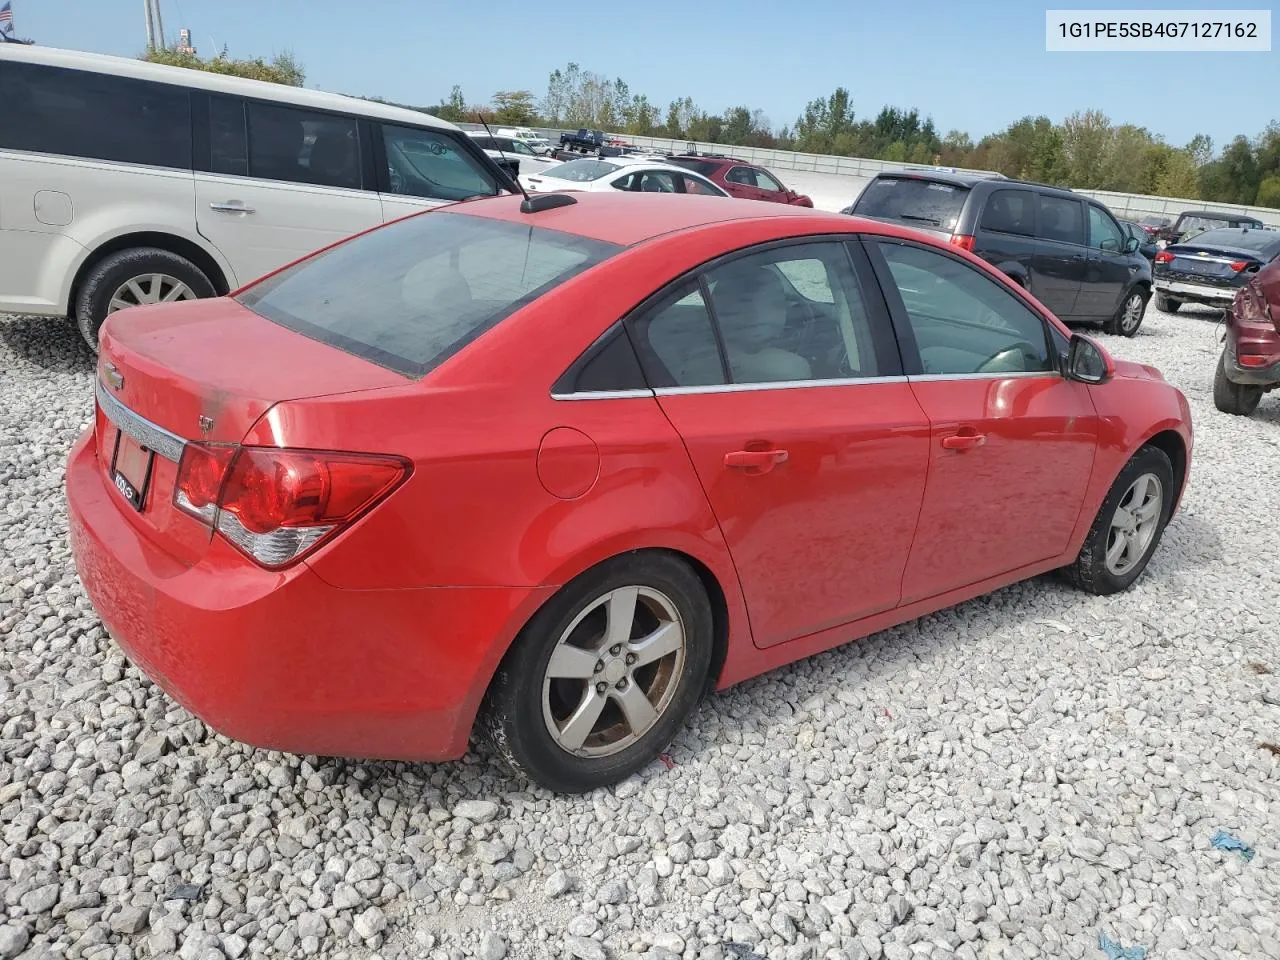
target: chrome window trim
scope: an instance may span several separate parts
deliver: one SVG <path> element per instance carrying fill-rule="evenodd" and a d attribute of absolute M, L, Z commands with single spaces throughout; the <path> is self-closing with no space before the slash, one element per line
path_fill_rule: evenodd
<path fill-rule="evenodd" d="M 106 385 L 99 378 L 96 390 L 97 400 L 105 415 L 119 430 L 130 436 L 140 444 L 176 464 L 180 461 L 186 440 L 155 424 L 129 409 L 119 400 L 108 392 Z"/>
<path fill-rule="evenodd" d="M 909 378 L 904 376 L 822 379 L 795 381 L 780 381 L 657 388 L 653 391 L 656 396 L 670 396 L 789 389 L 802 389 L 892 383 L 907 383 Z"/>
<path fill-rule="evenodd" d="M 995 373 L 984 372 L 961 374 L 927 374 L 911 375 L 907 378 L 913 382 L 930 381 L 937 381 L 993 379 L 1030 378 L 1061 378 L 1062 374 L 1058 371 L 1050 370 L 1030 371 Z"/>
<path fill-rule="evenodd" d="M 627 389 L 623 390 L 591 391 L 583 391 L 570 394 L 558 393 L 551 393 L 551 399 L 559 401 L 604 400 L 653 398 L 654 392 L 649 389 Z"/>

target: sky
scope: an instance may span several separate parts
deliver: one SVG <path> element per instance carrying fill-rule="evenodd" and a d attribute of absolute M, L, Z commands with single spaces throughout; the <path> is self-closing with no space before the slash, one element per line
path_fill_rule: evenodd
<path fill-rule="evenodd" d="M 1270 53 L 1046 53 L 1045 5 L 1018 0 L 893 0 L 804 0 L 791 4 L 753 0 L 692 5 L 491 0 L 479 4 L 432 0 L 161 0 L 167 37 L 188 26 L 199 54 L 213 54 L 225 44 L 234 57 L 266 56 L 291 49 L 306 69 L 308 87 L 420 105 L 439 103 L 457 83 L 470 103 L 486 102 L 498 90 L 525 89 L 543 97 L 549 72 L 574 60 L 585 70 L 620 78 L 661 107 L 686 94 L 709 113 L 740 105 L 762 109 L 774 128 L 793 123 L 808 101 L 848 87 L 857 119 L 871 117 L 886 103 L 931 115 L 940 133 L 959 128 L 977 139 L 1031 113 L 1060 121 L 1075 110 L 1099 108 L 1116 123 L 1135 122 L 1181 147 L 1197 133 L 1209 134 L 1218 149 L 1238 133 L 1252 137 L 1280 113 L 1274 94 L 1280 87 L 1280 41 Z M 18 34 L 42 45 L 133 56 L 145 49 L 144 4 L 138 0 L 12 0 Z M 1124 9 L 1138 4 L 1085 0 L 1080 9 Z M 1158 9 L 1202 9 L 1213 4 L 1162 0 Z"/>

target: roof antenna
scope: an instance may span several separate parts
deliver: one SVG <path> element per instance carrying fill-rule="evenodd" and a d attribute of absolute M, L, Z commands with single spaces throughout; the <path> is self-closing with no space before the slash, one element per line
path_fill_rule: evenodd
<path fill-rule="evenodd" d="M 548 209 L 571 205 L 578 201 L 568 193 L 556 193 L 540 194 L 535 198 L 530 196 L 519 180 L 518 173 L 510 177 L 524 198 L 520 207 L 521 213 L 533 213 Z M 477 117 L 503 160 L 507 159 L 498 142 L 481 113 L 477 110 Z"/>

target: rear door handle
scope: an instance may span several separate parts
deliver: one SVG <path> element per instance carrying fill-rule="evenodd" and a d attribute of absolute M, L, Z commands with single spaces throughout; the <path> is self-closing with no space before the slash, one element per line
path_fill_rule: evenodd
<path fill-rule="evenodd" d="M 767 472 L 777 465 L 786 462 L 790 453 L 784 449 L 767 449 L 765 450 L 742 450 L 726 453 L 724 457 L 724 463 L 727 468 L 746 469 L 755 472 Z"/>
<path fill-rule="evenodd" d="M 223 202 L 211 202 L 209 205 L 211 209 L 221 212 L 228 212 L 249 214 L 254 212 L 253 208 L 246 206 L 242 201 L 225 201 Z"/>
<path fill-rule="evenodd" d="M 973 449 L 986 443 L 986 436 L 981 434 L 957 434 L 943 438 L 942 443 L 943 448 L 954 450 L 966 450 Z"/>

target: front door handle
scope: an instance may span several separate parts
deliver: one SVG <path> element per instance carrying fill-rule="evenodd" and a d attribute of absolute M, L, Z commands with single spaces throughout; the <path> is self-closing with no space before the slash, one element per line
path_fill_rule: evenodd
<path fill-rule="evenodd" d="M 226 201 L 222 202 L 212 202 L 209 204 L 210 208 L 216 211 L 249 214 L 254 212 L 253 208 L 246 206 L 242 201 Z"/>
<path fill-rule="evenodd" d="M 986 443 L 986 436 L 982 434 L 970 433 L 962 433 L 945 437 L 942 441 L 942 448 L 960 451 L 973 449 Z"/>
<path fill-rule="evenodd" d="M 763 473 L 782 463 L 786 462 L 790 453 L 784 449 L 772 449 L 754 450 L 733 451 L 725 454 L 724 463 L 727 468 L 743 469 L 756 473 Z"/>

